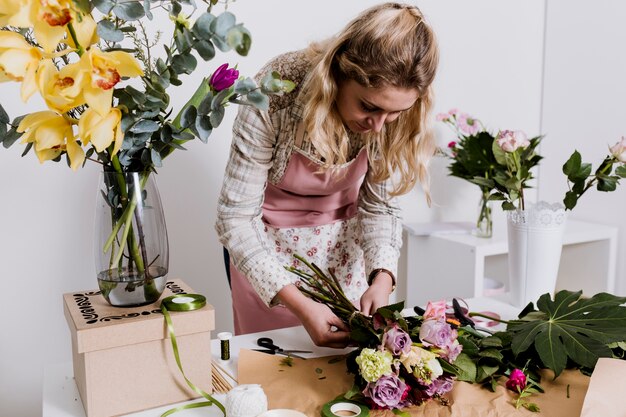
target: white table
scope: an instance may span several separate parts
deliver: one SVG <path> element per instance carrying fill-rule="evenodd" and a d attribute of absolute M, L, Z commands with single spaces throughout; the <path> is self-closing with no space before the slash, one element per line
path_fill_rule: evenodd
<path fill-rule="evenodd" d="M 480 238 L 470 235 L 460 227 L 457 232 L 450 228 L 437 233 L 429 224 L 405 224 L 404 231 L 404 241 L 398 272 L 399 288 L 406 289 L 398 297 L 407 301 L 407 305 L 420 305 L 429 300 L 456 297 L 470 298 L 482 296 L 485 277 L 493 278 L 508 286 L 508 248 L 506 226 L 494 228 L 493 238 Z M 601 292 L 615 292 L 615 282 L 618 228 L 609 226 L 568 219 L 563 238 L 563 247 L 557 282 L 557 289 L 582 290 L 589 295 Z"/>
<path fill-rule="evenodd" d="M 348 353 L 348 349 L 341 350 L 314 346 L 303 327 L 295 327 L 233 337 L 231 341 L 231 360 L 226 362 L 220 360 L 220 348 L 218 340 L 212 340 L 211 350 L 213 357 L 219 364 L 237 378 L 237 365 L 238 353 L 241 348 L 252 349 L 258 348 L 255 341 L 260 337 L 270 337 L 280 346 L 285 349 L 312 350 L 312 354 L 301 354 L 306 357 L 320 357 Z M 86 417 L 73 376 L 72 362 L 65 362 L 47 365 L 44 370 L 42 417 Z M 474 299 L 467 300 L 471 311 L 493 311 L 501 315 L 503 319 L 510 319 L 515 317 L 520 310 L 493 298 L 482 297 Z M 222 416 L 221 412 L 215 407 L 205 407 L 203 408 L 186 410 L 176 414 L 185 417 L 197 416 L 202 417 Z M 157 417 L 176 405 L 169 405 L 127 415 L 133 417 Z M 215 394 L 216 399 L 222 402 L 226 396 L 222 394 Z M 406 309 L 405 314 L 413 314 L 411 309 Z M 198 399 L 187 403 L 204 400 Z"/>

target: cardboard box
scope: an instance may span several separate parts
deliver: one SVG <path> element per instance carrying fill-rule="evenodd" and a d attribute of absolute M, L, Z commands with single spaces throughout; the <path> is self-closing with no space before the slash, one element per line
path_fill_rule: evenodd
<path fill-rule="evenodd" d="M 200 396 L 189 388 L 176 364 L 165 321 L 160 309 L 161 299 L 175 294 L 195 292 L 180 280 L 170 280 L 160 300 L 153 304 L 132 308 L 111 307 L 98 291 L 64 294 L 64 312 L 71 332 L 74 376 L 87 417 L 107 417 L 130 413 L 168 404 L 189 400 Z M 208 305 L 201 309 L 185 312 L 170 312 L 172 319 L 182 365 L 186 375 L 195 385 L 207 392 L 211 392 L 211 370 L 210 331 L 214 329 L 214 311 L 212 306 Z"/>

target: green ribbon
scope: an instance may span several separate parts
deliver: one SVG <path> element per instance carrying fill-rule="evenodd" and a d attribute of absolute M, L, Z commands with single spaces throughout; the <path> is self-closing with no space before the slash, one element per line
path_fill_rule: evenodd
<path fill-rule="evenodd" d="M 206 305 L 206 298 L 198 294 L 178 294 L 167 297 L 161 302 L 161 310 L 164 316 L 167 326 L 176 362 L 180 371 L 188 386 L 194 391 L 209 401 L 207 401 L 189 404 L 173 408 L 163 413 L 160 417 L 166 417 L 181 410 L 197 408 L 216 405 L 226 417 L 225 407 L 212 396 L 199 388 L 188 379 L 183 371 L 171 317 L 168 311 L 191 311 L 199 309 Z"/>

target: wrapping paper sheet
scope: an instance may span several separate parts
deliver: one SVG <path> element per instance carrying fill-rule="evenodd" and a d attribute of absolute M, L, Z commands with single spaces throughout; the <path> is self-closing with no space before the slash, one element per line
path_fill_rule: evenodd
<path fill-rule="evenodd" d="M 345 361 L 329 363 L 330 357 L 301 360 L 293 357 L 293 367 L 281 365 L 282 356 L 274 356 L 259 352 L 242 349 L 239 354 L 238 367 L 238 380 L 240 384 L 261 384 L 268 398 L 268 409 L 287 408 L 302 411 L 310 417 L 319 417 L 323 405 L 350 389 L 353 379 L 351 375 L 346 372 Z M 534 402 L 542 409 L 539 414 L 523 409 L 516 410 L 511 402 L 516 396 L 504 387 L 502 379 L 495 394 L 477 385 L 456 381 L 453 391 L 448 395 L 450 406 L 444 406 L 436 401 L 429 401 L 421 406 L 405 409 L 414 417 L 507 417 L 528 416 L 579 417 L 590 379 L 577 371 L 567 370 L 562 373 L 557 380 L 553 381 L 551 371 L 545 372 L 541 384 L 547 393 L 530 396 L 530 401 Z M 374 417 L 396 417 L 391 411 L 378 411 L 370 413 Z M 604 416 L 604 414 L 591 413 L 584 417 Z"/>
<path fill-rule="evenodd" d="M 600 358 L 591 377 L 591 381 L 589 387 L 583 406 L 581 417 L 626 417 L 626 361 L 618 359 Z"/>

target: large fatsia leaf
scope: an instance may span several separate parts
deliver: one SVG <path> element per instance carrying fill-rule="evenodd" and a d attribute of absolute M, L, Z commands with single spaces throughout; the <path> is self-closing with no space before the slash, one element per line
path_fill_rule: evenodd
<path fill-rule="evenodd" d="M 529 349 L 533 345 L 544 366 L 554 371 L 556 377 L 564 370 L 570 359 L 578 366 L 593 368 L 599 357 L 612 357 L 612 352 L 607 344 L 626 340 L 626 307 L 620 305 L 626 303 L 626 297 L 619 297 L 606 293 L 597 294 L 590 298 L 582 298 L 582 292 L 563 291 L 557 293 L 552 301 L 549 294 L 542 295 L 537 303 L 537 309 L 525 309 L 519 319 L 511 322 L 506 329 L 513 335 L 512 344 L 513 353 L 517 355 Z"/>

